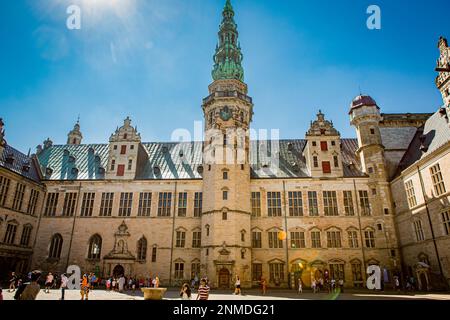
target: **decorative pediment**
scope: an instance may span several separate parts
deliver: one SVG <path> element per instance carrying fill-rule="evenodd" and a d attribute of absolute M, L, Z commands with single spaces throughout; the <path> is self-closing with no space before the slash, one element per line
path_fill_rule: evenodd
<path fill-rule="evenodd" d="M 231 254 L 231 252 L 230 251 L 226 249 L 226 242 L 223 242 L 222 247 L 223 248 L 219 251 L 220 255 L 224 255 L 224 256 L 226 255 L 227 256 Z"/>
<path fill-rule="evenodd" d="M 135 260 L 135 256 L 128 250 L 128 238 L 130 237 L 130 233 L 128 231 L 128 227 L 124 221 L 123 221 L 114 235 L 115 239 L 114 247 L 112 251 L 105 256 L 105 259 L 109 259 L 130 260 Z"/>
<path fill-rule="evenodd" d="M 319 109 L 319 113 L 317 115 L 317 120 L 311 122 L 311 124 L 310 128 L 307 133 L 307 136 L 340 136 L 340 133 L 335 129 L 332 121 L 329 121 L 325 119 L 325 115 Z"/>

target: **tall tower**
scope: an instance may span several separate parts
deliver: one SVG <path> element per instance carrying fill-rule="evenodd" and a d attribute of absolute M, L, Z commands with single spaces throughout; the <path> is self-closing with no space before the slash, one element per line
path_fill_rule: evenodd
<path fill-rule="evenodd" d="M 74 129 L 69 132 L 68 135 L 67 144 L 72 145 L 80 145 L 83 137 L 81 132 L 80 129 L 79 118 L 77 122 L 74 126 Z"/>
<path fill-rule="evenodd" d="M 445 110 L 447 113 L 447 118 L 450 118 L 450 48 L 445 38 L 441 37 L 439 41 L 438 47 L 440 51 L 440 56 L 437 62 L 437 66 L 436 70 L 439 74 L 436 79 L 436 86 L 440 91 L 442 95 Z"/>
<path fill-rule="evenodd" d="M 247 94 L 247 86 L 244 82 L 244 72 L 241 64 L 243 57 L 238 40 L 237 26 L 234 20 L 234 12 L 231 2 L 227 0 L 222 13 L 223 17 L 218 35 L 219 39 L 214 58 L 215 63 L 212 73 L 213 83 L 209 85 L 209 96 L 204 99 L 202 106 L 205 120 L 204 165 L 203 181 L 202 252 L 201 263 L 203 268 L 202 272 L 207 275 L 213 287 L 230 288 L 238 275 L 243 287 L 251 287 L 251 255 L 250 227 L 251 221 L 250 190 L 249 139 L 248 129 L 252 120 L 253 108 L 252 100 Z"/>

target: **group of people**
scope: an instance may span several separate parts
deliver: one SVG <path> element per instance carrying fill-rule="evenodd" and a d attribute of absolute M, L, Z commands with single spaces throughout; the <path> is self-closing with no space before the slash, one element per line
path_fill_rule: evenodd
<path fill-rule="evenodd" d="M 314 294 L 315 293 L 325 292 L 332 293 L 337 293 L 339 288 L 339 292 L 342 293 L 344 292 L 344 280 L 341 278 L 336 281 L 336 279 L 332 278 L 331 280 L 327 279 L 325 281 L 322 277 L 318 279 L 313 279 L 311 285 Z"/>
<path fill-rule="evenodd" d="M 208 300 L 209 298 L 210 288 L 208 284 L 208 278 L 204 278 L 200 280 L 200 284 L 197 291 L 197 296 L 196 300 Z M 188 283 L 184 283 L 180 291 L 180 296 L 182 300 L 191 300 L 192 298 L 192 290 L 196 288 L 195 287 L 191 288 Z"/>
<path fill-rule="evenodd" d="M 112 276 L 106 279 L 105 286 L 107 291 L 114 291 L 123 292 L 127 290 L 131 291 L 132 290 L 133 292 L 137 289 L 145 287 L 151 287 L 158 288 L 160 285 L 160 281 L 158 276 L 154 277 L 144 278 L 130 277 L 126 278 L 123 274 L 119 276 Z"/>

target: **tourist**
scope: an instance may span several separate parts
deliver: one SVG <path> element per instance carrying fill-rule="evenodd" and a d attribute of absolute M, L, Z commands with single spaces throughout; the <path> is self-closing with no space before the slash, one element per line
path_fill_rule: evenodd
<path fill-rule="evenodd" d="M 60 287 L 61 291 L 61 299 L 59 300 L 64 300 L 65 296 L 65 290 L 67 289 L 68 285 L 68 279 L 66 275 L 64 274 L 62 274 L 61 277 L 61 283 Z"/>
<path fill-rule="evenodd" d="M 118 288 L 120 293 L 122 293 L 124 290 L 124 286 L 126 282 L 125 276 L 121 275 L 118 281 Z"/>
<path fill-rule="evenodd" d="M 191 289 L 187 283 L 184 283 L 182 287 L 180 292 L 180 296 L 182 300 L 191 300 Z"/>
<path fill-rule="evenodd" d="M 298 280 L 298 294 L 303 293 L 302 285 L 302 281 L 300 277 Z"/>
<path fill-rule="evenodd" d="M 340 290 L 340 293 L 344 293 L 344 281 L 342 278 L 338 280 L 340 281 L 338 282 Z"/>
<path fill-rule="evenodd" d="M 241 295 L 241 284 L 239 276 L 236 277 L 235 288 L 235 295 Z"/>
<path fill-rule="evenodd" d="M 36 270 L 31 273 L 30 281 L 29 283 L 25 283 L 23 284 L 19 287 L 18 288 L 14 297 L 15 300 L 35 300 L 37 296 L 41 289 L 39 284 L 38 283 L 39 279 L 41 276 L 41 271 Z"/>
<path fill-rule="evenodd" d="M 95 274 L 93 273 L 91 273 L 90 279 L 91 289 L 93 290 L 97 281 L 97 278 Z"/>
<path fill-rule="evenodd" d="M 112 281 L 112 290 L 115 291 L 116 290 L 116 286 L 117 282 L 115 276 Z"/>
<path fill-rule="evenodd" d="M 81 300 L 88 300 L 89 292 L 89 287 L 90 285 L 89 280 L 87 274 L 84 274 L 82 279 L 81 286 L 80 295 L 81 293 Z"/>
<path fill-rule="evenodd" d="M 196 289 L 195 288 L 196 283 L 194 278 L 192 278 L 191 281 L 191 285 L 192 289 Z"/>
<path fill-rule="evenodd" d="M 208 300 L 209 296 L 210 289 L 208 285 L 207 286 L 207 281 L 206 279 L 202 279 L 200 282 L 200 285 L 198 291 L 197 300 Z"/>
<path fill-rule="evenodd" d="M 131 276 L 128 281 L 128 290 L 132 290 L 133 284 L 133 279 Z"/>
<path fill-rule="evenodd" d="M 12 271 L 11 275 L 11 279 L 10 277 L 9 283 L 10 283 L 8 292 L 14 292 L 16 289 L 16 285 L 17 277 L 14 271 L 13 273 Z"/>
<path fill-rule="evenodd" d="M 110 291 L 111 287 L 111 278 L 108 278 L 106 282 L 106 287 L 107 291 Z"/>
<path fill-rule="evenodd" d="M 153 279 L 154 288 L 159 288 L 160 282 L 159 277 L 155 277 L 154 281 Z"/>
<path fill-rule="evenodd" d="M 54 277 L 51 272 L 49 272 L 46 278 L 45 287 L 45 288 L 44 292 L 46 293 L 50 293 L 50 290 L 53 284 L 54 278 Z"/>
<path fill-rule="evenodd" d="M 399 278 L 400 277 L 396 276 L 394 278 L 395 289 L 398 291 L 401 291 L 400 283 Z"/>
<path fill-rule="evenodd" d="M 312 282 L 311 286 L 314 294 L 317 293 L 317 283 L 315 279 L 313 279 Z"/>
<path fill-rule="evenodd" d="M 1 301 L 5 300 L 3 298 L 2 288 L 0 288 L 0 301 Z"/>
<path fill-rule="evenodd" d="M 333 277 L 331 280 L 330 293 L 336 293 L 336 281 Z"/>
<path fill-rule="evenodd" d="M 267 287 L 267 283 L 265 279 L 266 278 L 262 278 L 261 280 L 261 284 L 262 294 L 265 295 L 266 295 Z"/>

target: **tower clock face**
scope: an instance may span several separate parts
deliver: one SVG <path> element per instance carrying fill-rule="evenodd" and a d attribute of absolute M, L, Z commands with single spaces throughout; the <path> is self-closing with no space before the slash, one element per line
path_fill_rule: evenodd
<path fill-rule="evenodd" d="M 223 121 L 227 121 L 231 119 L 232 117 L 232 112 L 228 106 L 226 106 L 222 108 L 220 112 L 220 117 Z"/>

